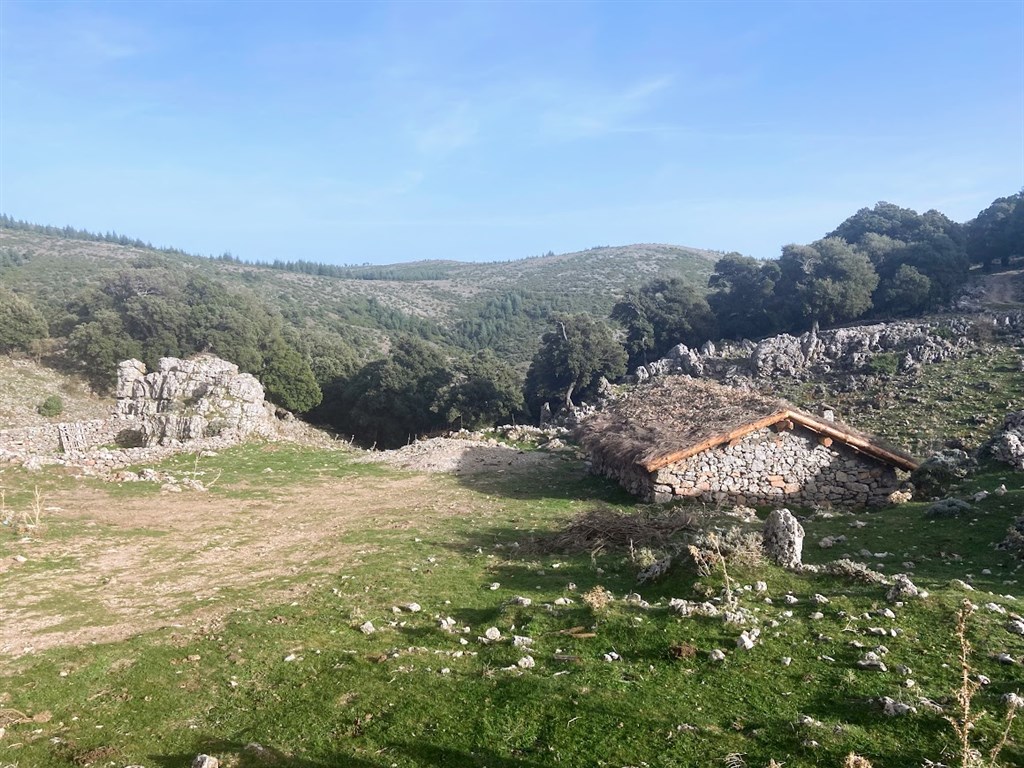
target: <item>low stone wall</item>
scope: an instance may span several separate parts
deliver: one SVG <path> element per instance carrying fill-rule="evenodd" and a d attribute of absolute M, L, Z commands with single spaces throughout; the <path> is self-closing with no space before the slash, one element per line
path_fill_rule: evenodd
<path fill-rule="evenodd" d="M 885 504 L 889 494 L 899 486 L 899 479 L 893 467 L 864 456 L 838 443 L 826 447 L 813 432 L 797 427 L 792 431 L 775 432 L 767 427 L 749 434 L 733 444 L 722 445 L 666 467 L 654 473 L 644 494 L 649 500 L 668 501 L 674 498 L 688 497 L 710 502 L 727 502 L 741 504 L 832 504 L 857 506 Z"/>
<path fill-rule="evenodd" d="M 134 422 L 123 419 L 102 419 L 88 421 L 50 424 L 41 426 L 4 430 L 0 430 L 0 454 L 37 455 L 78 452 L 114 444 L 118 436 L 122 431 L 133 428 Z"/>

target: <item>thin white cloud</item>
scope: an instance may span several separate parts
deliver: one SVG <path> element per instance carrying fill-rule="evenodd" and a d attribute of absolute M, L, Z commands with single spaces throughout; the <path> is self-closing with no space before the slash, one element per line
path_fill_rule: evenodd
<path fill-rule="evenodd" d="M 672 87 L 673 78 L 669 76 L 658 76 L 632 84 L 625 88 L 593 90 L 577 90 L 577 84 L 567 84 L 555 89 L 552 101 L 541 111 L 540 120 L 542 132 L 549 137 L 563 140 L 593 138 L 614 133 L 644 131 L 640 124 L 656 106 L 657 98 Z"/>
<path fill-rule="evenodd" d="M 480 122 L 467 102 L 451 103 L 430 109 L 413 120 L 408 130 L 417 151 L 420 155 L 431 157 L 441 157 L 449 155 L 472 143 L 476 138 L 480 130 Z"/>

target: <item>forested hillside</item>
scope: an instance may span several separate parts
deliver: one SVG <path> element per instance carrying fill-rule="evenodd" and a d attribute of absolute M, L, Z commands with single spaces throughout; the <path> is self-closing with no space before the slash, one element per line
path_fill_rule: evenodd
<path fill-rule="evenodd" d="M 720 338 L 756 338 L 863 320 L 922 314 L 946 308 L 965 283 L 971 269 L 1005 267 L 1024 252 L 1024 192 L 998 199 L 968 223 L 957 223 L 935 210 L 923 214 L 885 202 L 856 212 L 817 242 L 783 247 L 779 259 L 766 260 L 665 245 L 606 247 L 500 263 L 420 262 L 388 266 L 342 266 L 301 261 L 251 264 L 228 254 L 207 258 L 152 246 L 112 232 L 104 235 L 0 219 L 0 351 L 25 353 L 84 373 L 98 389 L 110 385 L 117 360 L 136 356 L 152 366 L 159 357 L 212 351 L 260 377 L 273 401 L 367 441 L 391 445 L 425 432 L 534 417 L 542 402 L 565 403 L 591 395 L 602 377 L 614 379 L 681 342 L 694 346 Z"/>

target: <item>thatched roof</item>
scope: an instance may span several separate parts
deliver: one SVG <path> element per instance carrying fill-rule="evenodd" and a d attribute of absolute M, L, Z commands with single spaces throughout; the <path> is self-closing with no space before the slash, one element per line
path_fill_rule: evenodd
<path fill-rule="evenodd" d="M 828 421 L 799 410 L 784 400 L 771 398 L 757 392 L 729 387 L 710 381 L 683 376 L 666 376 L 638 387 L 628 396 L 587 420 L 578 430 L 578 438 L 589 453 L 601 455 L 604 462 L 622 466 L 637 465 L 650 472 L 718 445 L 738 439 L 758 429 L 778 424 L 790 428 L 796 424 L 878 460 L 906 470 L 914 470 L 919 463 L 908 454 L 839 422 Z"/>

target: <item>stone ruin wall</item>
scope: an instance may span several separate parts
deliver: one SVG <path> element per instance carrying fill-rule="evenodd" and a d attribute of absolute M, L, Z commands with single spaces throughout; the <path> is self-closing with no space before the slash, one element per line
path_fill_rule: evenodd
<path fill-rule="evenodd" d="M 662 502 L 678 498 L 693 498 L 712 503 L 725 502 L 748 505 L 787 503 L 803 505 L 833 504 L 847 506 L 883 505 L 900 483 L 895 468 L 862 455 L 837 442 L 829 446 L 824 445 L 814 433 L 797 426 L 793 431 L 776 432 L 768 428 L 756 430 L 732 444 L 722 445 L 665 467 L 649 475 L 646 499 Z"/>
<path fill-rule="evenodd" d="M 98 461 L 110 467 L 141 460 L 146 452 L 163 455 L 184 448 L 224 447 L 250 437 L 273 437 L 276 424 L 273 407 L 265 402 L 263 387 L 254 376 L 240 373 L 236 365 L 210 355 L 202 355 L 192 359 L 162 358 L 156 371 L 147 373 L 145 365 L 134 359 L 119 364 L 115 411 L 112 418 L 80 422 L 62 423 L 0 431 L 0 460 L 25 460 L 31 457 L 47 457 L 90 465 Z"/>
<path fill-rule="evenodd" d="M 114 444 L 118 435 L 126 426 L 125 422 L 119 419 L 100 419 L 78 422 L 58 423 L 32 427 L 0 430 L 0 456 L 5 452 L 29 455 L 40 455 L 58 453 L 69 453 L 96 448 L 103 445 Z"/>
<path fill-rule="evenodd" d="M 834 504 L 848 506 L 882 505 L 901 482 L 894 468 L 864 456 L 838 443 L 825 447 L 811 431 L 797 427 L 792 431 L 776 432 L 769 428 L 760 429 L 747 435 L 734 444 L 719 446 L 651 473 L 636 465 L 625 466 L 604 460 L 599 454 L 592 455 L 591 470 L 616 480 L 631 493 L 648 501 L 666 502 L 675 499 L 690 498 L 712 503 L 728 503 L 748 505 L 789 503 L 800 505 Z"/>

